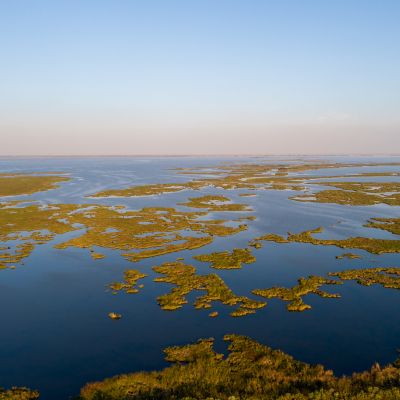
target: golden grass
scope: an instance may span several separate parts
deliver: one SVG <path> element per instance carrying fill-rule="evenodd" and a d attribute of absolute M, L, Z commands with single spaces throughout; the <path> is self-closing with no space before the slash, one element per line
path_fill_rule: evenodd
<path fill-rule="evenodd" d="M 304 311 L 311 308 L 311 306 L 303 302 L 303 297 L 312 293 L 324 298 L 337 298 L 341 296 L 337 294 L 332 294 L 321 290 L 320 287 L 324 285 L 336 285 L 342 283 L 338 281 L 317 276 L 310 276 L 307 278 L 300 278 L 297 285 L 296 285 L 291 288 L 275 287 L 267 289 L 256 289 L 252 291 L 253 294 L 268 298 L 278 298 L 289 303 L 287 306 L 288 311 Z"/>
<path fill-rule="evenodd" d="M 211 267 L 215 269 L 238 269 L 242 268 L 242 264 L 249 264 L 253 263 L 257 260 L 251 253 L 250 249 L 240 249 L 236 248 L 231 252 L 226 251 L 222 252 L 216 252 L 209 254 L 197 255 L 192 258 L 202 262 L 207 262 L 211 263 Z"/>
<path fill-rule="evenodd" d="M 238 296 L 233 293 L 219 276 L 215 274 L 205 275 L 197 275 L 195 267 L 176 260 L 175 262 L 165 263 L 159 266 L 153 267 L 154 271 L 165 276 L 155 278 L 155 282 L 160 282 L 173 284 L 174 286 L 170 293 L 160 296 L 157 300 L 162 309 L 167 310 L 175 310 L 188 303 L 186 296 L 193 291 L 197 290 L 206 292 L 206 294 L 196 298 L 194 305 L 196 309 L 211 308 L 214 301 L 220 302 L 223 304 L 231 306 L 239 305 L 239 308 L 231 313 L 231 316 L 241 316 L 255 313 L 256 309 L 264 307 L 266 303 L 253 300 L 244 296 Z"/>
<path fill-rule="evenodd" d="M 14 174 L 9 175 L 5 174 L 0 174 L 0 196 L 13 196 L 26 195 L 42 191 L 45 191 L 59 187 L 58 183 L 69 181 L 70 178 L 63 176 L 22 175 Z"/>

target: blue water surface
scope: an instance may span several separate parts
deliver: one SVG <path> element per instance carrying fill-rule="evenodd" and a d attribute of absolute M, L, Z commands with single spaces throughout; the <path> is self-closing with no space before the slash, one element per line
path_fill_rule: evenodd
<path fill-rule="evenodd" d="M 382 205 L 359 207 L 295 202 L 288 198 L 300 192 L 271 190 L 257 191 L 257 197 L 238 197 L 239 189 L 226 192 L 211 188 L 200 191 L 185 191 L 157 196 L 130 198 L 90 198 L 84 197 L 101 190 L 150 183 L 184 182 L 192 177 L 177 174 L 174 168 L 183 167 L 213 166 L 228 162 L 280 162 L 277 157 L 263 158 L 122 157 L 0 158 L 0 172 L 65 172 L 73 178 L 57 189 L 15 198 L 39 201 L 45 203 L 92 203 L 112 205 L 121 204 L 133 209 L 151 206 L 173 206 L 199 194 L 224 194 L 239 202 L 246 202 L 254 208 L 255 221 L 248 221 L 249 229 L 231 237 L 215 239 L 214 243 L 194 251 L 186 251 L 149 259 L 133 264 L 122 258 L 116 250 L 100 249 L 107 258 L 92 261 L 88 251 L 75 248 L 60 250 L 52 246 L 77 233 L 58 236 L 51 242 L 37 246 L 30 257 L 14 270 L 8 269 L 0 271 L 0 305 L 1 315 L 0 344 L 0 387 L 24 386 L 40 390 L 42 400 L 67 399 L 76 395 L 85 383 L 128 372 L 157 369 L 165 366 L 162 349 L 170 345 L 185 344 L 201 338 L 215 337 L 217 349 L 224 350 L 222 336 L 228 333 L 244 334 L 274 348 L 279 348 L 300 360 L 311 363 L 320 363 L 340 375 L 369 368 L 375 361 L 384 364 L 396 359 L 396 349 L 400 347 L 400 292 L 376 286 L 365 287 L 352 282 L 326 287 L 327 291 L 341 294 L 341 299 L 324 299 L 311 294 L 304 299 L 313 309 L 300 313 L 287 312 L 285 303 L 277 299 L 268 300 L 268 306 L 254 314 L 241 318 L 229 317 L 230 308 L 216 303 L 214 309 L 220 312 L 219 318 L 208 318 L 209 310 L 195 310 L 190 303 L 175 312 L 162 311 L 157 304 L 156 297 L 169 291 L 172 285 L 152 282 L 155 274 L 150 267 L 181 256 L 197 267 L 199 273 L 218 273 L 235 293 L 253 297 L 250 290 L 278 285 L 293 286 L 301 276 L 320 275 L 349 268 L 362 268 L 378 266 L 399 266 L 399 254 L 373 255 L 361 250 L 354 250 L 362 259 L 334 259 L 344 250 L 331 246 L 315 246 L 300 243 L 280 244 L 267 241 L 262 249 L 254 251 L 257 261 L 238 270 L 212 270 L 208 264 L 192 260 L 192 255 L 245 247 L 250 239 L 269 232 L 283 234 L 311 229 L 321 226 L 325 228 L 321 237 L 338 238 L 361 236 L 397 238 L 389 232 L 363 227 L 370 217 L 400 217 L 399 208 Z M 120 281 L 125 269 L 138 269 L 150 276 L 143 280 L 145 288 L 137 295 L 124 294 L 112 295 L 106 286 L 111 282 Z M 319 176 L 378 171 L 400 171 L 399 167 L 351 167 L 307 172 L 303 174 Z M 366 157 L 324 157 L 333 162 L 399 162 L 400 158 Z M 117 322 L 106 316 L 111 311 L 121 313 L 124 317 Z M 220 214 L 215 217 L 244 217 L 250 213 Z M 388 181 L 387 177 L 376 177 L 373 181 Z M 199 294 L 188 295 L 189 303 Z"/>

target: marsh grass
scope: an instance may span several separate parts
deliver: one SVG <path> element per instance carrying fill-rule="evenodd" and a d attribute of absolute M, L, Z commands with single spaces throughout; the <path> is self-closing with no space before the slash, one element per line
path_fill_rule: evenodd
<path fill-rule="evenodd" d="M 99 382 L 89 383 L 81 389 L 80 400 L 202 400 L 206 399 L 237 400 L 328 400 L 336 399 L 347 400 L 394 400 L 400 397 L 400 365 L 397 361 L 382 368 L 377 363 L 369 370 L 338 378 L 329 370 L 320 365 L 310 365 L 297 360 L 281 351 L 272 349 L 246 337 L 235 335 L 226 335 L 223 339 L 229 343 L 228 356 L 215 352 L 213 348 L 214 339 L 203 339 L 194 344 L 165 348 L 166 359 L 173 364 L 161 371 L 143 372 L 121 375 Z"/>
<path fill-rule="evenodd" d="M 234 306 L 239 305 L 239 308 L 231 312 L 230 316 L 237 317 L 255 313 L 256 309 L 264 307 L 266 303 L 253 300 L 247 297 L 235 295 L 232 291 L 219 276 L 215 274 L 203 275 L 198 275 L 194 266 L 178 261 L 167 263 L 152 268 L 155 272 L 164 275 L 163 277 L 158 277 L 153 280 L 157 282 L 169 283 L 174 285 L 173 289 L 168 293 L 157 298 L 157 300 L 162 309 L 171 311 L 179 308 L 188 303 L 186 296 L 193 291 L 205 291 L 205 294 L 196 298 L 194 305 L 195 309 L 208 309 L 212 307 L 212 303 L 216 301 L 229 306 Z M 209 315 L 212 317 L 216 315 Z"/>

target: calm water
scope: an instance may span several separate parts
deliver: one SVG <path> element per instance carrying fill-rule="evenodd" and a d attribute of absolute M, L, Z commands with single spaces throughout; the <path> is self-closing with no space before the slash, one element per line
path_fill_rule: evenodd
<path fill-rule="evenodd" d="M 349 207 L 330 204 L 299 203 L 287 199 L 296 192 L 288 191 L 259 191 L 257 197 L 241 198 L 238 191 L 221 192 L 239 202 L 246 202 L 253 206 L 257 220 L 249 222 L 249 230 L 228 238 L 218 238 L 210 245 L 193 252 L 187 251 L 150 259 L 132 265 L 113 250 L 101 250 L 106 259 L 93 261 L 87 251 L 77 249 L 57 250 L 52 246 L 77 233 L 60 236 L 48 244 L 37 246 L 32 255 L 17 270 L 0 270 L 0 304 L 2 325 L 0 331 L 0 387 L 25 386 L 40 390 L 43 400 L 63 400 L 76 395 L 85 383 L 122 373 L 160 368 L 167 365 L 163 359 L 162 349 L 170 345 L 189 343 L 203 337 L 216 337 L 218 350 L 224 351 L 222 336 L 227 333 L 244 334 L 272 347 L 280 349 L 303 361 L 322 364 L 340 374 L 368 368 L 376 361 L 383 364 L 393 361 L 400 346 L 400 295 L 398 291 L 376 287 L 365 287 L 349 282 L 341 286 L 327 287 L 328 291 L 341 293 L 342 299 L 324 299 L 311 295 L 304 299 L 313 309 L 302 313 L 288 313 L 284 301 L 270 300 L 267 307 L 252 315 L 241 318 L 230 318 L 228 307 L 221 305 L 214 306 L 221 313 L 217 319 L 208 318 L 208 310 L 197 310 L 188 305 L 174 312 L 163 312 L 156 303 L 156 297 L 170 290 L 171 285 L 151 282 L 155 275 L 150 267 L 183 256 L 203 273 L 217 272 L 206 264 L 190 260 L 191 255 L 246 246 L 249 239 L 268 232 L 283 234 L 324 226 L 326 237 L 339 238 L 357 235 L 396 238 L 388 232 L 363 228 L 363 224 L 370 217 L 400 217 L 399 208 L 382 205 L 366 207 Z M 135 210 L 144 206 L 173 206 L 200 192 L 186 191 L 154 197 L 118 199 L 86 199 L 86 195 L 105 189 L 145 183 L 186 181 L 191 177 L 176 175 L 172 168 L 214 165 L 229 161 L 249 161 L 242 158 L 109 158 L 0 158 L 0 172 L 63 171 L 71 174 L 72 180 L 55 189 L 28 197 L 46 203 L 82 203 L 123 204 Z M 399 255 L 374 255 L 358 250 L 353 251 L 363 256 L 361 260 L 336 260 L 335 256 L 344 252 L 339 248 L 298 244 L 281 245 L 267 242 L 256 254 L 257 262 L 242 269 L 218 272 L 236 294 L 250 295 L 251 289 L 281 285 L 293 285 L 299 277 L 351 268 L 379 266 L 399 266 Z M 150 275 L 144 282 L 145 288 L 137 295 L 119 294 L 115 296 L 105 289 L 108 283 L 121 280 L 124 269 L 137 268 Z M 400 171 L 392 167 L 364 167 L 312 172 L 316 175 L 390 170 Z M 400 158 L 366 158 L 324 157 L 333 161 L 399 162 Z M 112 321 L 106 316 L 112 310 L 124 315 L 120 321 Z M 222 193 L 208 188 L 200 194 Z M 277 158 L 262 159 L 275 163 Z M 188 299 L 193 300 L 196 294 L 191 294 Z M 382 181 L 388 178 L 371 178 Z"/>

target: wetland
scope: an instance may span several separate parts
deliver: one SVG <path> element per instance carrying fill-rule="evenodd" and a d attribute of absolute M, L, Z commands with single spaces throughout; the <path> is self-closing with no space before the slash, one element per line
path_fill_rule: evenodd
<path fill-rule="evenodd" d="M 384 396 L 397 396 L 398 383 L 389 385 L 387 376 L 397 376 L 396 350 L 400 345 L 400 318 L 397 311 L 400 304 L 400 215 L 399 210 L 400 158 L 356 157 L 297 158 L 281 160 L 277 157 L 250 158 L 132 157 L 85 158 L 0 159 L 0 302 L 5 323 L 0 334 L 0 399 L 38 399 L 64 399 L 81 394 L 82 399 L 124 399 L 128 390 L 141 400 L 141 387 L 160 396 L 191 397 L 199 390 L 203 397 L 225 398 L 232 397 L 288 398 L 292 395 L 327 397 L 335 392 L 355 396 L 357 391 L 387 391 Z M 177 375 L 184 377 L 199 373 L 208 362 L 211 366 L 201 391 L 194 381 L 184 391 L 174 383 Z M 246 388 L 234 364 L 245 368 L 255 385 Z M 376 362 L 387 366 L 379 370 L 386 384 L 376 384 Z M 259 375 L 261 365 L 277 379 L 267 380 Z M 302 381 L 292 373 L 296 369 L 308 377 Z M 238 385 L 227 389 L 228 382 L 238 381 Z M 282 379 L 288 382 L 284 389 L 281 384 Z M 330 351 L 333 342 L 336 352 Z"/>

